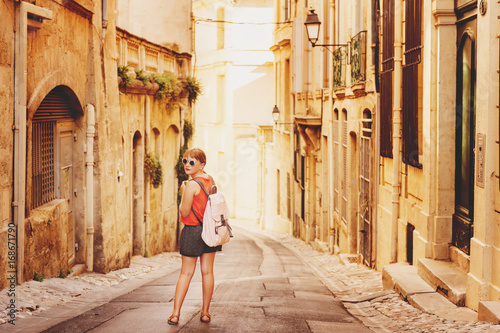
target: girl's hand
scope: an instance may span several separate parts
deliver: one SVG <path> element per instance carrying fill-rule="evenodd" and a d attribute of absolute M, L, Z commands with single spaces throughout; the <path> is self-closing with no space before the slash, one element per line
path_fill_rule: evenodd
<path fill-rule="evenodd" d="M 185 180 L 184 180 L 181 185 L 179 189 L 179 190 L 181 193 L 182 194 L 183 194 L 186 188 L 187 182 L 189 181 Z"/>

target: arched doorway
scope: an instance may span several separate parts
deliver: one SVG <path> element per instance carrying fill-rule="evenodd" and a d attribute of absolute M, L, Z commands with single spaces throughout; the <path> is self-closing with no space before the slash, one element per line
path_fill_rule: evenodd
<path fill-rule="evenodd" d="M 76 107 L 74 93 L 66 86 L 57 86 L 46 95 L 31 118 L 31 192 L 28 199 L 30 211 L 57 199 L 64 199 L 67 203 L 67 217 L 61 225 L 60 236 L 63 241 L 61 252 L 67 255 L 68 266 L 72 266 L 75 262 L 75 224 L 74 203 L 75 189 L 79 187 L 75 185 L 74 165 L 75 155 L 78 151 L 76 146 L 77 136 L 76 120 L 83 114 L 80 106 Z"/>

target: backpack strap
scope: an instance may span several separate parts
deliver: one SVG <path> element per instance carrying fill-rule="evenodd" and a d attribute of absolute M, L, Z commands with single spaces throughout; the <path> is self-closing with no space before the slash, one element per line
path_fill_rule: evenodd
<path fill-rule="evenodd" d="M 218 192 L 213 179 L 211 176 L 209 176 L 211 181 L 212 185 L 209 192 L 208 193 L 203 184 L 199 179 L 193 178 L 189 181 L 194 181 L 200 186 L 203 191 L 207 196 L 207 203 L 209 199 L 209 195 L 212 194 L 212 190 L 214 190 L 213 194 L 214 193 Z M 200 224 L 204 224 L 203 223 L 198 217 L 194 211 L 192 206 L 191 205 L 191 210 L 196 218 Z"/>

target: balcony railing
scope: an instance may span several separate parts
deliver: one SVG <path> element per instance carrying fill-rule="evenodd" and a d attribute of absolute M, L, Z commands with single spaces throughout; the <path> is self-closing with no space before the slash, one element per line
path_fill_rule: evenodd
<path fill-rule="evenodd" d="M 350 54 L 351 76 L 351 84 L 355 84 L 366 80 L 366 31 L 361 31 L 351 39 L 350 46 Z"/>
<path fill-rule="evenodd" d="M 333 51 L 333 88 L 336 89 L 341 88 L 345 88 L 346 84 L 346 70 L 347 50 L 347 46 L 342 46 Z"/>
<path fill-rule="evenodd" d="M 191 70 L 191 54 L 177 52 L 171 49 L 148 41 L 140 37 L 131 34 L 121 29 L 117 28 L 117 40 L 116 40 L 120 65 L 127 65 L 133 69 L 139 69 L 160 74 L 170 72 L 180 79 L 184 79 L 188 77 Z"/>

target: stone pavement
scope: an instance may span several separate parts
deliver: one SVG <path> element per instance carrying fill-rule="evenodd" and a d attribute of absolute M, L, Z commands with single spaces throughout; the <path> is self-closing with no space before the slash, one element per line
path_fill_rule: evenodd
<path fill-rule="evenodd" d="M 346 309 L 375 332 L 500 332 L 500 325 L 476 321 L 464 321 L 457 318 L 442 318 L 415 308 L 405 301 L 393 290 L 383 290 L 382 273 L 357 264 L 344 263 L 339 256 L 316 251 L 302 241 L 289 236 L 265 231 L 259 231 L 282 244 L 297 254 L 298 258 L 308 265 L 333 293 L 337 297 L 342 300 Z M 84 298 L 89 298 L 115 290 L 115 294 L 121 285 L 150 276 L 156 276 L 162 271 L 180 268 L 180 255 L 176 253 L 164 253 L 150 258 L 134 257 L 130 267 L 104 274 L 87 273 L 62 279 L 58 278 L 47 279 L 42 282 L 30 281 L 16 287 L 18 313 L 16 315 L 16 321 L 56 306 L 63 304 L 72 304 Z M 10 324 L 5 323 L 8 319 L 6 310 L 0 309 L 0 332 Z M 4 289 L 0 294 L 0 304 L 7 304 L 9 300 Z M 249 228 L 239 221 L 235 221 L 235 228 Z"/>

